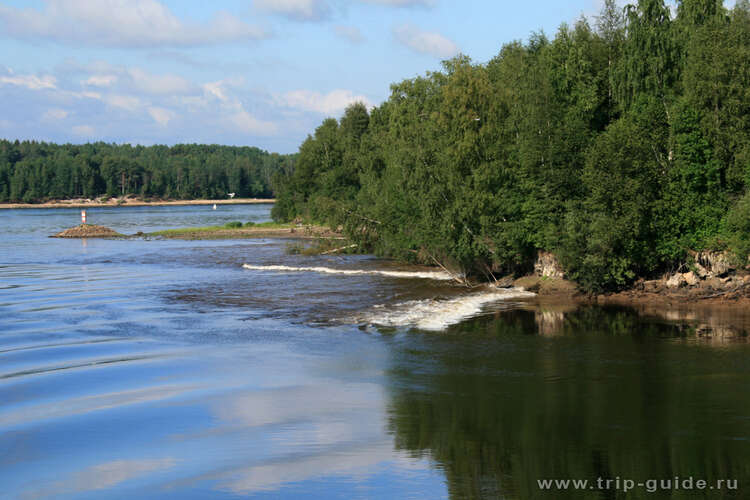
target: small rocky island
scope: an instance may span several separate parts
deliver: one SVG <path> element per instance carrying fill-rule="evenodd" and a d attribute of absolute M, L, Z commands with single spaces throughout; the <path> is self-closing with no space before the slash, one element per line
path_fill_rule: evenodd
<path fill-rule="evenodd" d="M 122 237 L 125 236 L 107 227 L 93 224 L 82 224 L 65 230 L 50 237 L 59 238 L 105 238 Z"/>

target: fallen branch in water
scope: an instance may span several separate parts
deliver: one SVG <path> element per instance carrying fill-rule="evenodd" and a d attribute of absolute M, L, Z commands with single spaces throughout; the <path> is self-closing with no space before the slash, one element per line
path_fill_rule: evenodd
<path fill-rule="evenodd" d="M 356 244 L 346 246 L 337 248 L 324 252 L 321 253 L 321 255 L 326 255 L 334 253 L 352 248 L 359 246 Z"/>
<path fill-rule="evenodd" d="M 445 272 L 450 275 L 452 279 L 461 284 L 467 287 L 470 287 L 470 285 L 466 279 L 459 276 L 455 274 L 450 271 L 437 260 L 433 255 L 428 253 L 428 254 L 435 264 L 441 268 Z"/>

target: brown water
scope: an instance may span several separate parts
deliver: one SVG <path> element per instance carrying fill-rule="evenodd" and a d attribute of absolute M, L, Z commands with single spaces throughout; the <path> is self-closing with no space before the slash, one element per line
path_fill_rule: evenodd
<path fill-rule="evenodd" d="M 45 236 L 75 224 L 76 210 L 20 210 L 0 212 L 0 482 L 0 497 L 17 498 L 641 498 L 748 498 L 750 471 L 750 351 L 747 315 L 735 310 L 631 310 L 619 308 L 536 307 L 516 296 L 487 296 L 486 291 L 467 292 L 436 276 L 406 277 L 395 272 L 424 273 L 365 256 L 317 257 L 286 255 L 284 241 L 164 241 L 54 240 Z M 232 206 L 213 211 L 206 207 L 139 207 L 88 211 L 92 221 L 125 233 L 181 226 L 268 219 L 269 206 Z M 600 478 L 645 484 L 626 493 L 621 488 L 545 491 L 539 480 Z M 715 489 L 647 491 L 651 480 L 675 479 L 705 480 Z"/>

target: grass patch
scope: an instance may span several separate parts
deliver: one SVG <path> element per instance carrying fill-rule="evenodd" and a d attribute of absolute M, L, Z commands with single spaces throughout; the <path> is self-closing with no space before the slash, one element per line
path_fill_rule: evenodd
<path fill-rule="evenodd" d="M 290 223 L 285 223 L 281 224 L 273 222 L 262 223 L 258 224 L 252 222 L 245 224 L 239 221 L 233 221 L 220 226 L 209 226 L 180 228 L 170 229 L 149 233 L 144 236 L 154 237 L 173 238 L 196 239 L 210 239 L 213 235 L 217 238 L 223 238 L 235 236 L 240 237 L 251 237 L 256 233 L 260 234 L 264 231 L 290 229 L 295 226 Z"/>
<path fill-rule="evenodd" d="M 252 224 L 251 228 L 268 229 L 278 229 L 291 228 L 296 226 L 292 223 L 279 223 L 271 221 L 260 223 L 249 222 L 246 224 Z"/>
<path fill-rule="evenodd" d="M 149 236 L 173 236 L 192 233 L 213 232 L 227 229 L 223 226 L 205 226 L 203 227 L 198 227 L 182 228 L 170 229 L 148 233 Z"/>

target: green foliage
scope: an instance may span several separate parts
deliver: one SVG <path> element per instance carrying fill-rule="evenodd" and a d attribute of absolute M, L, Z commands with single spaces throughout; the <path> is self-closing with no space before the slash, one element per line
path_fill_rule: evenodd
<path fill-rule="evenodd" d="M 597 139 L 588 153 L 588 161 L 580 179 L 587 191 L 582 200 L 569 211 L 562 251 L 563 262 L 572 277 L 587 289 L 597 291 L 623 286 L 635 277 L 653 271 L 659 264 L 659 255 L 653 250 L 653 243 L 658 237 L 653 226 L 655 205 L 659 198 L 660 178 L 660 167 L 651 150 L 657 147 L 659 141 L 650 130 L 663 119 L 663 113 L 658 104 L 646 101 L 638 104 L 638 113 L 615 122 Z"/>
<path fill-rule="evenodd" d="M 729 241 L 730 247 L 743 263 L 747 263 L 750 252 L 750 190 L 728 211 L 726 218 L 726 236 Z"/>
<path fill-rule="evenodd" d="M 243 223 L 239 221 L 233 221 L 225 224 L 224 227 L 227 228 L 231 229 L 235 229 L 243 227 Z"/>
<path fill-rule="evenodd" d="M 301 146 L 295 164 L 276 177 L 277 202 L 272 215 L 277 220 L 309 219 L 340 227 L 359 248 L 394 257 L 444 265 L 477 276 L 528 271 L 539 248 L 558 253 L 571 276 L 587 291 L 613 290 L 628 285 L 635 277 L 659 273 L 682 261 L 688 250 L 704 250 L 729 237 L 739 252 L 750 233 L 744 229 L 745 200 L 729 206 L 750 187 L 750 1 L 741 0 L 728 12 L 719 0 L 682 0 L 674 19 L 663 0 L 641 0 L 621 11 L 614 0 L 607 0 L 593 30 L 585 19 L 561 26 L 553 40 L 538 32 L 526 43 L 510 42 L 487 64 L 476 64 L 462 55 L 443 63 L 443 70 L 393 84 L 389 100 L 369 111 L 361 103 L 349 107 L 340 121 L 327 118 Z"/>
<path fill-rule="evenodd" d="M 3 140 L 0 144 L 0 202 L 37 202 L 49 199 L 111 197 L 129 195 L 175 199 L 226 198 L 231 191 L 239 197 L 254 197 L 267 198 L 273 196 L 271 181 L 274 173 L 291 168 L 294 157 L 268 153 L 257 148 L 202 145 L 153 146 L 149 147 L 98 143 L 79 145 L 58 145 L 35 142 L 11 142 Z"/>

